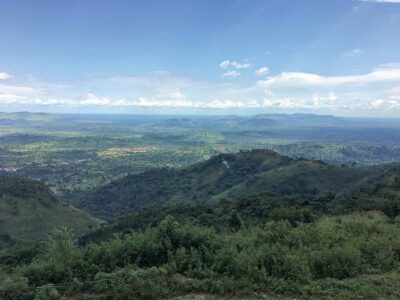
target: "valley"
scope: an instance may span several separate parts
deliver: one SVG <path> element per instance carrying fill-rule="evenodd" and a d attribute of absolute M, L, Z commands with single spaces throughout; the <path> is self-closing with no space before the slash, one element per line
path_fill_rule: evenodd
<path fill-rule="evenodd" d="M 252 298 L 353 299 L 355 294 L 364 299 L 399 298 L 400 235 L 400 122 L 386 120 L 379 122 L 310 115 L 263 115 L 247 117 L 138 117 L 90 116 L 31 114 L 1 114 L 0 148 L 0 299 L 162 299 L 190 295 L 210 294 L 222 298 Z"/>

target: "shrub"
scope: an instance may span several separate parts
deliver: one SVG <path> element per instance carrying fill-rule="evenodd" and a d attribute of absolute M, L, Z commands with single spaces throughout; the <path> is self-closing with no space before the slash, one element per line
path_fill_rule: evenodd
<path fill-rule="evenodd" d="M 53 285 L 49 284 L 50 285 L 47 285 L 40 287 L 38 292 L 36 293 L 35 300 L 58 300 L 60 297 L 60 295 L 57 290 Z"/>
<path fill-rule="evenodd" d="M 355 249 L 348 247 L 334 247 L 336 248 L 320 250 L 322 251 L 312 253 L 311 259 L 313 259 L 313 273 L 316 278 L 331 278 L 342 279 L 359 275 L 362 269 L 361 256 L 359 251 Z"/>

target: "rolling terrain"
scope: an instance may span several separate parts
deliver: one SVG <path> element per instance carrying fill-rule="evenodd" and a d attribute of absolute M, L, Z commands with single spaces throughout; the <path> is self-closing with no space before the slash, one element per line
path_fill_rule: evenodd
<path fill-rule="evenodd" d="M 95 216 L 99 217 L 108 218 L 118 214 L 154 206 L 165 206 L 179 203 L 196 204 L 208 202 L 231 201 L 246 197 L 256 196 L 264 193 L 268 193 L 278 197 L 301 197 L 305 199 L 313 199 L 335 194 L 356 184 L 362 179 L 372 174 L 372 169 L 330 165 L 320 161 L 290 158 L 269 150 L 255 150 L 251 151 L 244 151 L 234 154 L 220 154 L 204 162 L 180 169 L 157 169 L 139 174 L 134 174 L 115 181 L 86 194 L 81 194 L 81 198 L 74 199 L 73 204 Z"/>
<path fill-rule="evenodd" d="M 50 190 L 41 183 L 17 177 L 0 177 L 2 234 L 1 238 L 5 246 L 0 252 L 0 299 L 32 299 L 39 296 L 45 299 L 51 294 L 54 300 L 60 297 L 126 299 L 163 299 L 190 294 L 209 293 L 213 295 L 256 297 L 270 296 L 309 299 L 353 299 L 355 295 L 368 299 L 376 299 L 382 296 L 395 298 L 400 295 L 398 274 L 400 246 L 399 239 L 400 192 L 399 166 L 395 164 L 369 167 L 339 166 L 319 161 L 286 157 L 270 150 L 263 149 L 229 154 L 219 154 L 205 161 L 183 168 L 163 168 L 124 177 L 74 199 L 91 214 L 111 220 L 99 226 L 85 214 L 58 201 Z M 61 227 L 51 231 L 47 240 L 38 242 L 32 240 L 43 239 L 44 232 Z M 9 243 L 8 236 L 20 239 L 15 243 Z M 75 236 L 84 233 L 76 242 Z"/>
<path fill-rule="evenodd" d="M 80 210 L 71 207 L 59 201 L 49 189 L 41 183 L 31 180 L 18 177 L 8 176 L 0 176 L 0 234 L 8 236 L 12 239 L 21 240 L 35 240 L 45 238 L 51 230 L 65 226 L 71 229 L 78 236 L 86 232 L 91 228 L 95 226 L 98 222 Z"/>
<path fill-rule="evenodd" d="M 323 161 L 337 165 L 347 165 L 368 166 L 386 163 L 392 163 L 400 160 L 400 124 L 398 120 L 378 119 L 345 118 L 326 115 L 300 114 L 264 114 L 252 116 L 171 116 L 119 115 L 51 114 L 19 112 L 19 113 L 0 113 L 0 174 L 21 176 L 44 182 L 62 200 L 67 201 L 89 191 L 131 174 L 136 174 L 162 167 L 175 168 L 187 167 L 222 153 L 233 153 L 243 150 L 267 148 L 289 157 Z"/>

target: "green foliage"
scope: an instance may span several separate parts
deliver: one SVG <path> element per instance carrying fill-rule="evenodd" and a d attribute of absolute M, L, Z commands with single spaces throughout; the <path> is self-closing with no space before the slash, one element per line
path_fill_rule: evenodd
<path fill-rule="evenodd" d="M 60 299 L 60 295 L 56 288 L 51 284 L 47 285 L 40 287 L 35 297 L 35 300 L 56 300 Z"/>
<path fill-rule="evenodd" d="M 111 240 L 79 247 L 75 244 L 69 231 L 65 229 L 54 231 L 44 245 L 44 249 L 31 260 L 3 275 L 0 293 L 18 299 L 34 288 L 37 299 L 52 299 L 60 295 L 76 296 L 81 294 L 103 297 L 107 299 L 161 299 L 181 294 L 210 292 L 221 295 L 294 295 L 306 298 L 335 297 L 335 293 L 344 299 L 350 299 L 358 293 L 369 299 L 379 296 L 396 296 L 400 291 L 395 284 L 400 264 L 400 225 L 380 213 L 372 212 L 321 218 L 311 223 L 296 220 L 293 225 L 286 217 L 270 221 L 263 225 L 244 227 L 218 232 L 209 228 L 179 223 L 171 216 L 167 216 L 156 226 L 115 237 Z M 290 208 L 286 214 L 282 210 L 279 215 L 292 216 L 294 211 Z M 228 217 L 238 213 L 229 210 Z M 364 276 L 368 276 L 368 285 L 364 281 Z"/>
<path fill-rule="evenodd" d="M 95 284 L 93 288 L 94 292 L 104 296 L 105 298 L 116 299 L 157 299 L 166 297 L 169 293 L 166 272 L 163 268 L 152 267 L 147 269 L 142 269 L 126 268 L 109 274 L 105 273 L 98 273 L 95 278 Z"/>
<path fill-rule="evenodd" d="M 232 230 L 236 232 L 237 231 L 243 227 L 243 222 L 236 210 L 233 210 L 229 216 L 227 220 L 228 227 Z"/>
<path fill-rule="evenodd" d="M 98 222 L 83 212 L 69 206 L 59 201 L 50 190 L 50 189 L 40 182 L 23 178 L 11 176 L 0 176 L 0 233 L 9 235 L 12 239 L 31 240 L 42 239 L 46 237 L 47 232 L 55 228 L 63 226 L 67 226 L 79 235 L 96 226 Z"/>
<path fill-rule="evenodd" d="M 316 278 L 333 278 L 342 279 L 346 278 L 353 277 L 361 273 L 362 269 L 361 258 L 361 254 L 358 249 L 353 249 L 349 247 L 335 247 L 330 249 L 323 249 L 322 251 L 315 253 L 315 257 L 313 263 L 313 270 Z"/>
<path fill-rule="evenodd" d="M 6 274 L 0 271 L 0 299 L 7 299 L 14 300 L 21 299 L 21 296 L 26 295 L 25 291 L 28 289 L 28 279 L 19 275 L 15 274 L 10 274 L 12 275 Z"/>
<path fill-rule="evenodd" d="M 314 222 L 314 217 L 312 213 L 309 209 L 303 209 L 295 207 L 292 207 L 288 208 L 277 208 L 271 211 L 270 218 L 275 221 L 287 220 L 292 226 L 296 226 L 299 223 L 310 223 Z"/>
<path fill-rule="evenodd" d="M 137 211 L 147 207 L 162 206 L 169 206 L 180 203 L 195 204 L 207 202 L 214 203 L 221 201 L 234 201 L 253 196 L 257 197 L 267 194 L 279 197 L 299 198 L 315 200 L 338 193 L 351 187 L 371 174 L 372 170 L 329 165 L 320 161 L 310 161 L 290 158 L 269 150 L 263 149 L 259 150 L 244 151 L 234 154 L 223 154 L 215 156 L 205 162 L 181 169 L 159 169 L 139 174 L 133 174 L 110 183 L 98 189 L 83 195 L 79 206 L 96 216 L 107 218 L 126 210 Z"/>
<path fill-rule="evenodd" d="M 389 217 L 393 219 L 399 215 L 400 215 L 400 198 L 395 199 L 391 198 L 386 200 L 382 203 L 382 207 L 381 210 Z"/>

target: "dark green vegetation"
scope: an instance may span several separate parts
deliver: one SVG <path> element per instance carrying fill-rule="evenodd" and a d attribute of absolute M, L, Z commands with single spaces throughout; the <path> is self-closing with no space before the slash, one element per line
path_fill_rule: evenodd
<path fill-rule="evenodd" d="M 63 226 L 67 226 L 72 229 L 74 233 L 81 234 L 86 232 L 91 228 L 98 223 L 83 212 L 69 206 L 59 201 L 49 189 L 44 184 L 32 180 L 9 176 L 0 176 L 0 232 L 4 242 L 9 242 L 16 239 L 21 240 L 35 240 L 46 237 L 47 233 L 51 230 Z"/>
<path fill-rule="evenodd" d="M 400 156 L 400 123 L 395 120 L 380 121 L 343 119 L 327 116 L 297 115 L 263 115 L 252 117 L 226 117 L 154 118 L 119 116 L 62 116 L 49 120 L 47 115 L 30 116 L 25 114 L 17 114 L 21 121 L 3 120 L 0 135 L 1 167 L 4 173 L 39 179 L 49 185 L 56 195 L 41 183 L 15 176 L 0 176 L 0 299 L 139 299 L 161 299 L 205 294 L 223 298 L 342 299 L 400 299 L 400 165 L 396 163 Z M 100 225 L 81 212 L 58 201 L 58 197 L 108 221 Z M 266 147 L 274 150 L 238 151 Z"/>
<path fill-rule="evenodd" d="M 0 296 L 7 299 L 58 299 L 61 295 L 73 298 L 134 299 L 159 299 L 181 295 L 209 293 L 222 296 L 252 297 L 277 296 L 308 298 L 353 299 L 355 295 L 364 299 L 400 298 L 400 168 L 396 165 L 360 169 L 343 166 L 335 167 L 322 162 L 288 158 L 271 151 L 256 150 L 230 155 L 219 155 L 205 162 L 180 170 L 155 170 L 156 185 L 145 179 L 141 190 L 138 177 L 149 178 L 151 172 L 130 176 L 115 182 L 116 187 L 108 195 L 102 187 L 102 194 L 117 201 L 115 195 L 131 194 L 123 190 L 133 186 L 135 194 L 150 200 L 173 182 L 187 179 L 196 188 L 200 180 L 205 190 L 191 191 L 199 197 L 198 201 L 179 191 L 188 185 L 171 186 L 171 198 L 161 200 L 157 198 L 152 206 L 119 217 L 75 241 L 67 228 L 54 231 L 46 243 L 18 243 L 0 253 L 1 279 Z M 226 190 L 241 191 L 225 197 L 215 195 L 229 195 Z M 230 188 L 223 184 L 227 180 L 232 183 Z"/>
<path fill-rule="evenodd" d="M 99 243 L 78 247 L 72 240 L 67 230 L 54 231 L 52 239 L 38 247 L 17 245 L 10 251 L 0 255 L 0 262 L 3 269 L 0 282 L 0 296 L 4 299 L 37 299 L 58 299 L 61 294 L 76 299 L 84 298 L 119 299 L 160 299 L 190 293 L 210 293 L 218 295 L 256 297 L 282 295 L 292 298 L 341 299 L 379 299 L 400 297 L 400 241 L 400 226 L 398 218 L 393 221 L 382 214 L 375 212 L 332 217 L 321 217 L 317 221 L 305 222 L 300 220 L 293 223 L 278 217 L 262 225 L 247 227 L 242 224 L 239 216 L 235 217 L 236 213 L 231 213 L 219 233 L 211 228 L 180 224 L 171 217 L 166 217 L 158 226 L 141 231 L 137 231 Z"/>
<path fill-rule="evenodd" d="M 149 171 L 144 173 L 131 175 L 115 181 L 87 194 L 81 193 L 81 198 L 76 201 L 76 205 L 96 216 L 103 217 L 109 217 L 125 211 L 133 211 L 143 208 L 153 206 L 170 205 L 176 203 L 193 203 L 216 202 L 222 200 L 232 201 L 246 197 L 257 196 L 268 193 L 278 197 L 285 197 L 300 198 L 304 201 L 335 194 L 351 187 L 371 174 L 371 170 L 340 166 L 329 165 L 323 162 L 289 158 L 268 150 L 254 150 L 252 151 L 245 151 L 235 154 L 224 154 L 218 155 L 206 161 L 180 170 L 172 169 L 161 169 Z"/>
<path fill-rule="evenodd" d="M 205 162 L 183 170 L 182 178 L 199 178 L 203 171 L 208 170 L 202 167 L 219 166 L 222 158 L 231 157 L 244 168 L 249 167 L 244 162 L 252 162 L 259 170 L 271 166 L 268 176 L 263 173 L 253 173 L 248 170 L 247 179 L 222 193 L 223 197 L 218 193 L 218 186 L 226 187 L 218 181 L 230 179 L 239 183 L 243 178 L 232 163 L 230 168 L 218 173 L 220 177 L 209 182 L 203 198 L 183 198 L 179 201 L 173 196 L 182 194 L 187 188 L 172 183 L 169 176 L 162 177 L 159 184 L 148 190 L 140 190 L 138 176 L 129 176 L 101 189 L 92 199 L 114 199 L 111 203 L 95 202 L 91 203 L 94 210 L 103 211 L 107 216 L 106 206 L 110 212 L 114 203 L 125 203 L 127 211 L 132 211 L 114 218 L 110 223 L 95 230 L 81 238 L 81 243 L 85 244 L 91 241 L 97 241 L 109 238 L 115 233 L 128 232 L 138 229 L 144 229 L 159 223 L 166 215 L 170 215 L 183 224 L 190 223 L 200 226 L 211 227 L 219 232 L 224 226 L 232 211 L 239 212 L 243 224 L 247 226 L 256 226 L 269 220 L 287 219 L 293 226 L 297 222 L 309 223 L 325 215 L 341 215 L 358 212 L 380 211 L 392 220 L 400 214 L 400 166 L 396 164 L 360 169 L 348 167 L 335 167 L 324 163 L 299 159 L 290 159 L 269 151 L 242 152 L 235 155 L 219 155 Z M 171 198 L 158 197 L 154 190 L 162 191 L 169 188 Z M 144 181 L 143 187 L 149 186 L 152 182 Z M 164 186 L 162 179 L 170 183 Z M 111 195 L 126 195 L 119 198 Z M 187 170 L 193 172 L 187 176 Z M 160 175 L 159 171 L 153 174 Z M 297 173 L 292 171 L 300 169 Z"/>

